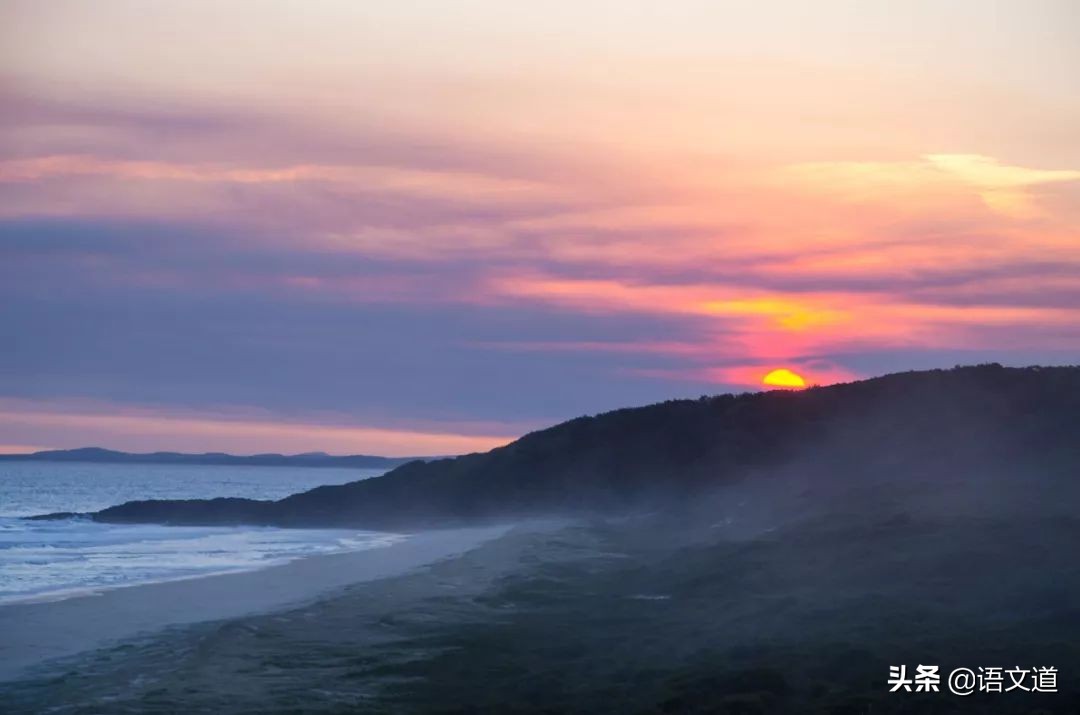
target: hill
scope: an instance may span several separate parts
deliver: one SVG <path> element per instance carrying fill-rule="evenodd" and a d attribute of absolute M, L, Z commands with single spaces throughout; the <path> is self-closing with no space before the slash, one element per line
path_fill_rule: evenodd
<path fill-rule="evenodd" d="M 271 453 L 242 456 L 216 452 L 197 454 L 171 452 L 131 453 L 95 447 L 87 447 L 74 449 L 41 451 L 27 454 L 14 454 L 0 455 L 0 461 L 86 462 L 95 463 L 148 464 L 185 464 L 239 466 L 339 467 L 360 468 L 389 468 L 418 459 L 414 457 L 396 458 L 365 455 L 334 456 L 319 452 L 290 455 Z"/>
<path fill-rule="evenodd" d="M 373 528 L 415 528 L 463 521 L 549 514 L 609 513 L 700 506 L 712 490 L 752 477 L 764 485 L 772 477 L 811 479 L 839 488 L 860 490 L 857 499 L 879 499 L 883 489 L 918 486 L 962 499 L 1008 494 L 1015 503 L 1037 498 L 1040 482 L 1071 478 L 1080 463 L 1076 426 L 1080 423 L 1080 367 L 1009 368 L 993 365 L 904 373 L 797 392 L 777 391 L 673 401 L 571 420 L 485 453 L 405 464 L 376 479 L 314 489 L 273 502 L 238 499 L 130 502 L 91 515 L 98 521 L 185 524 L 247 523 L 300 526 L 346 525 Z M 959 478 L 975 478 L 986 486 L 985 494 L 963 495 L 944 487 Z"/>

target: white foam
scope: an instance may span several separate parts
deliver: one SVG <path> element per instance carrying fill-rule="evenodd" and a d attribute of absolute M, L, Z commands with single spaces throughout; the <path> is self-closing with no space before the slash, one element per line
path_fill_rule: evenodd
<path fill-rule="evenodd" d="M 323 484 L 338 484 L 376 476 L 384 470 L 272 467 L 232 467 L 201 465 L 129 465 L 29 462 L 0 462 L 0 604 L 30 600 L 58 600 L 133 585 L 260 569 L 307 556 L 382 547 L 402 538 L 392 535 L 345 530 L 173 527 L 150 525 L 107 525 L 80 518 L 55 521 L 28 521 L 14 517 L 52 512 L 86 512 L 137 499 L 182 499 L 227 496 L 272 500 Z"/>
<path fill-rule="evenodd" d="M 178 580 L 261 569 L 308 556 L 386 547 L 405 537 L 396 534 L 336 529 L 280 529 L 264 527 L 175 527 L 152 525 L 108 525 L 80 519 L 37 522 L 0 518 L 0 604 L 59 599 L 90 595 L 109 589 L 156 582 Z"/>

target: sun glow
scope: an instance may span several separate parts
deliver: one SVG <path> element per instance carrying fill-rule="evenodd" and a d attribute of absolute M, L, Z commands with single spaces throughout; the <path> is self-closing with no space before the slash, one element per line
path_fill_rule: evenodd
<path fill-rule="evenodd" d="M 806 383 L 803 377 L 785 368 L 780 368 L 767 373 L 762 379 L 763 384 L 776 387 L 791 388 L 799 389 L 805 387 Z"/>

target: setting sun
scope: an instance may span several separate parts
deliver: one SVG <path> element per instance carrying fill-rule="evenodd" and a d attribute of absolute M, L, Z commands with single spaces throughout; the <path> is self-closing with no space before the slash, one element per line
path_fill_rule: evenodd
<path fill-rule="evenodd" d="M 806 383 L 803 377 L 785 368 L 780 368 L 767 373 L 762 379 L 763 384 L 776 387 L 795 388 L 804 388 Z"/>

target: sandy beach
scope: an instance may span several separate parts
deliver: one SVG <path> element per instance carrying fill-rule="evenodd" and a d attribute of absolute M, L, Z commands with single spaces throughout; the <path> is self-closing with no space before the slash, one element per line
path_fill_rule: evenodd
<path fill-rule="evenodd" d="M 50 602 L 25 603 L 0 606 L 0 680 L 15 680 L 35 666 L 175 626 L 240 617 L 292 607 L 332 594 L 346 586 L 404 574 L 422 566 L 458 555 L 505 533 L 510 526 L 490 526 L 474 528 L 438 530 L 418 533 L 390 546 L 341 554 L 308 557 L 261 570 L 126 587 Z"/>
<path fill-rule="evenodd" d="M 361 713 L 377 715 L 504 713 L 771 713 L 906 712 L 882 686 L 890 662 L 922 653 L 950 668 L 964 663 L 1051 663 L 1062 671 L 1061 692 L 993 694 L 975 702 L 980 713 L 1077 713 L 1075 611 L 1071 598 L 1080 573 L 1067 553 L 1036 549 L 1037 543 L 1075 541 L 1077 521 L 1006 523 L 987 519 L 902 521 L 869 526 L 860 516 L 813 521 L 752 539 L 708 529 L 688 535 L 684 524 L 644 516 L 632 520 L 525 523 L 506 530 L 430 533 L 414 543 L 425 544 L 413 563 L 473 543 L 476 548 L 411 569 L 382 558 L 384 568 L 355 566 L 359 580 L 291 607 L 164 628 L 28 671 L 24 678 L 0 682 L 0 710 L 15 715 L 106 713 L 250 715 L 254 713 Z M 327 578 L 327 565 L 351 563 L 349 559 L 327 558 L 298 563 L 294 578 Z M 1036 588 L 1038 573 L 1058 573 L 1061 587 Z M 1006 579 L 987 554 L 1000 555 L 1014 566 Z M 52 618 L 49 631 L 62 639 L 62 622 Z M 992 577 L 1000 590 L 989 595 L 984 586 Z M 288 570 L 262 574 L 271 584 Z M 836 662 L 844 662 L 844 679 L 837 678 Z M 131 593 L 176 593 L 132 588 Z M 88 617 L 106 617 L 84 605 Z M 888 580 L 902 571 L 910 578 Z M 141 601 L 132 607 L 157 608 Z"/>

